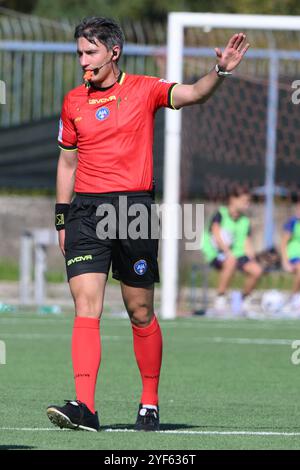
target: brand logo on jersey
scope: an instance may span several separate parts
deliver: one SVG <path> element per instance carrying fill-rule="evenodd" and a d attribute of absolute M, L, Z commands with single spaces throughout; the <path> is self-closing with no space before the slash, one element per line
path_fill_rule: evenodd
<path fill-rule="evenodd" d="M 104 104 L 113 101 L 117 100 L 115 95 L 112 95 L 107 98 L 95 99 L 89 99 L 88 103 L 92 105 L 95 104 Z"/>
<path fill-rule="evenodd" d="M 148 268 L 147 262 L 146 261 L 141 259 L 142 260 L 137 261 L 134 265 L 134 270 L 136 274 L 140 275 L 144 275 L 146 272 Z"/>
<path fill-rule="evenodd" d="M 97 110 L 96 115 L 95 115 L 98 120 L 102 121 L 108 118 L 110 113 L 109 109 L 106 107 L 101 107 L 101 108 Z"/>
<path fill-rule="evenodd" d="M 160 79 L 159 82 L 166 83 L 168 84 L 173 83 L 165 79 Z"/>
<path fill-rule="evenodd" d="M 78 118 L 77 116 L 74 120 L 74 123 L 78 122 L 82 120 L 82 118 L 80 115 Z"/>
<path fill-rule="evenodd" d="M 63 127 L 63 123 L 61 118 L 59 121 L 59 130 L 58 139 L 61 143 L 62 141 Z"/>

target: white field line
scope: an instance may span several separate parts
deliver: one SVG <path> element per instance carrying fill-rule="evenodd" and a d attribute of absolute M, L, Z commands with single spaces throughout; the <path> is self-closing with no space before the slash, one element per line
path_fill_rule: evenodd
<path fill-rule="evenodd" d="M 269 431 L 271 432 L 263 431 L 199 431 L 177 430 L 167 430 L 163 431 L 156 431 L 156 433 L 165 434 L 181 434 L 187 435 L 185 434 L 192 435 L 237 435 L 246 436 L 244 435 L 253 436 L 300 436 L 300 432 L 277 432 Z M 130 429 L 106 429 L 105 432 L 137 432 L 137 431 Z"/>
<path fill-rule="evenodd" d="M 182 338 L 170 338 L 169 341 L 182 342 L 212 343 L 227 344 L 252 345 L 261 345 L 282 346 L 291 345 L 295 339 L 280 339 L 258 338 L 230 338 L 217 336 L 219 337 L 204 337 Z M 0 333 L 0 339 L 4 340 L 7 339 L 34 340 L 46 339 L 53 340 L 51 339 L 71 340 L 71 334 L 59 334 L 27 333 Z M 132 341 L 132 336 L 105 335 L 101 335 L 101 339 L 105 341 L 107 340 L 118 341 Z"/>
<path fill-rule="evenodd" d="M 243 319 L 239 320 L 202 319 L 194 319 L 194 318 L 189 321 L 180 321 L 176 322 L 172 321 L 162 321 L 162 329 L 170 329 L 174 328 L 179 329 L 203 329 L 207 328 L 224 329 L 230 329 L 261 330 L 263 329 L 270 330 L 284 327 L 286 329 L 293 329 L 300 324 L 300 320 L 263 320 L 253 323 Z M 46 326 L 47 324 L 60 325 L 72 325 L 72 320 L 58 317 L 54 318 L 43 317 L 43 318 L 0 318 L 0 325 L 42 325 Z M 105 318 L 105 315 L 102 321 L 105 323 L 110 323 L 118 327 L 130 327 L 128 319 L 110 318 Z"/>
<path fill-rule="evenodd" d="M 71 333 L 69 334 L 41 333 L 4 333 L 0 332 L 0 339 L 16 339 L 27 340 L 54 339 L 70 340 L 71 338 Z M 129 337 L 123 336 L 114 336 L 101 335 L 101 339 L 106 340 L 123 340 L 128 338 L 129 340 Z"/>
<path fill-rule="evenodd" d="M 49 318 L 44 317 L 42 318 L 27 318 L 29 319 L 17 317 L 15 318 L 1 318 L 0 316 L 0 325 L 16 325 L 14 324 L 21 325 L 44 325 L 44 326 L 49 323 L 53 323 L 54 325 L 69 324 L 70 324 L 70 320 L 65 319 Z"/>
<path fill-rule="evenodd" d="M 232 329 L 259 330 L 266 329 L 268 330 L 281 328 L 290 329 L 295 329 L 295 327 L 300 327 L 300 323 L 299 320 L 282 320 L 284 321 L 276 320 L 265 320 L 255 321 L 255 323 L 249 322 L 246 320 L 234 320 L 230 321 L 226 320 L 210 320 L 206 319 L 200 320 L 197 321 L 193 320 L 189 322 L 178 322 L 166 321 L 162 323 L 162 328 L 175 328 L 179 329 L 183 328 L 192 329 L 212 328 L 219 329 Z"/>
<path fill-rule="evenodd" d="M 203 337 L 204 343 L 206 339 L 209 341 L 207 342 L 221 343 L 238 344 L 249 345 L 253 344 L 254 345 L 291 345 L 294 340 L 292 339 L 277 339 L 255 338 L 233 338 L 217 337 L 213 337 L 211 338 L 204 338 Z M 189 338 L 188 341 L 190 340 Z"/>
<path fill-rule="evenodd" d="M 240 436 L 271 436 L 296 437 L 300 436 L 300 432 L 283 432 L 275 431 L 277 432 L 269 431 L 216 431 L 199 431 L 177 430 L 167 430 L 163 431 L 155 431 L 160 434 L 185 435 L 202 435 L 213 436 L 217 435 Z M 10 431 L 33 432 L 42 432 L 55 431 L 59 432 L 64 431 L 71 431 L 63 428 L 63 430 L 53 427 L 49 428 L 31 427 L 0 427 L 0 431 Z M 132 433 L 139 432 L 132 429 L 116 429 L 113 428 L 109 429 L 105 429 L 99 432 L 124 433 Z"/>
<path fill-rule="evenodd" d="M 34 428 L 30 428 L 22 427 L 24 428 L 14 427 L 0 427 L 0 431 L 20 431 L 24 432 L 28 431 L 32 432 L 49 431 L 61 431 L 61 429 L 52 427 L 53 428 L 38 428 L 40 427 Z"/>

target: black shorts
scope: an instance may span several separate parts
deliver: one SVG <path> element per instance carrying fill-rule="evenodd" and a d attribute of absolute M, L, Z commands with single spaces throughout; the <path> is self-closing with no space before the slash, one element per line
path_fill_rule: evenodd
<path fill-rule="evenodd" d="M 112 277 L 126 284 L 135 287 L 149 287 L 155 282 L 159 282 L 159 273 L 157 260 L 158 252 L 158 241 L 157 230 L 151 228 L 151 216 L 154 212 L 154 201 L 150 192 L 138 192 L 134 193 L 112 193 L 95 195 L 77 194 L 71 204 L 65 226 L 66 230 L 65 237 L 65 255 L 68 280 L 73 277 L 85 273 L 108 273 L 112 264 Z M 133 209 L 132 204 L 138 204 L 143 206 L 144 220 L 148 218 L 147 233 L 143 230 L 141 238 L 134 239 L 127 234 L 132 234 L 132 226 L 135 234 L 138 230 L 137 215 L 128 215 L 130 206 L 134 212 L 136 205 Z M 152 223 L 158 224 L 158 218 L 152 216 Z M 108 212 L 110 216 L 110 226 L 108 230 Z M 103 230 L 107 234 L 105 240 L 103 236 Z M 118 196 L 123 196 L 121 204 Z"/>
<path fill-rule="evenodd" d="M 219 255 L 212 261 L 211 261 L 210 265 L 218 270 L 221 270 L 223 265 L 224 259 L 226 259 Z M 247 256 L 242 256 L 238 258 L 237 259 L 237 269 L 241 271 L 245 270 L 244 269 L 244 265 L 248 263 L 250 260 L 251 259 Z"/>

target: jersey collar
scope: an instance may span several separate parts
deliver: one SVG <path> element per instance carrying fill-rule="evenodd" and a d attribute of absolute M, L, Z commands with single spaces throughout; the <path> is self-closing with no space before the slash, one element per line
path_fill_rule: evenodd
<path fill-rule="evenodd" d="M 122 85 L 124 81 L 125 77 L 126 74 L 124 72 L 120 71 L 119 75 L 115 83 L 107 87 L 97 87 L 97 86 L 92 84 L 91 86 L 94 90 L 99 91 L 106 91 L 110 89 L 115 86 L 116 83 L 119 83 L 117 84 Z"/>

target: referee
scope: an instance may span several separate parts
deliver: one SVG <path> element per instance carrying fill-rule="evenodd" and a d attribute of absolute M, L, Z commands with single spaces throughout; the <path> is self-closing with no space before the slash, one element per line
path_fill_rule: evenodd
<path fill-rule="evenodd" d="M 64 428 L 98 431 L 100 427 L 94 401 L 97 377 L 101 359 L 100 321 L 107 278 L 111 265 L 114 278 L 120 281 L 122 297 L 132 325 L 134 351 L 142 382 L 142 393 L 135 426 L 135 430 L 154 431 L 159 430 L 158 389 L 162 357 L 162 337 L 160 327 L 153 308 L 154 283 L 159 281 L 157 258 L 159 240 L 148 237 L 121 237 L 117 228 L 116 235 L 106 238 L 98 235 L 97 225 L 103 218 L 102 207 L 112 207 L 117 215 L 116 228 L 123 217 L 120 202 L 121 196 L 126 197 L 126 207 L 129 212 L 134 203 L 144 206 L 150 224 L 151 206 L 153 202 L 153 159 L 152 150 L 155 112 L 162 107 L 177 109 L 188 105 L 204 103 L 239 63 L 249 46 L 243 33 L 234 34 L 223 52 L 216 47 L 216 67 L 193 85 L 171 83 L 158 78 L 139 75 L 132 75 L 120 70 L 118 63 L 122 53 L 124 38 L 121 28 L 114 20 L 102 17 L 91 17 L 83 20 L 75 29 L 78 56 L 84 75 L 84 83 L 69 92 L 64 99 L 59 127 L 58 141 L 61 150 L 57 170 L 56 223 L 61 251 L 65 257 L 68 279 L 75 307 L 75 316 L 72 338 L 72 358 L 76 395 L 76 399 L 68 401 L 62 406 L 51 405 L 47 409 L 47 415 L 55 425 Z"/>

